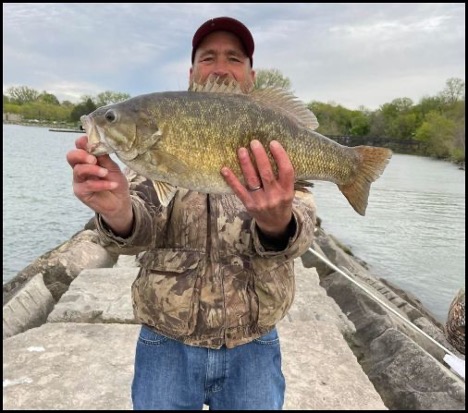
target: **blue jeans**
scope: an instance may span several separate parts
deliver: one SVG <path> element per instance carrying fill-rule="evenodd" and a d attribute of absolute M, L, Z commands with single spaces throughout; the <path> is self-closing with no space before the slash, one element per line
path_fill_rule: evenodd
<path fill-rule="evenodd" d="M 142 326 L 136 348 L 135 369 L 132 387 L 133 409 L 138 410 L 173 410 L 201 410 L 204 403 L 212 410 L 252 410 L 256 409 L 281 410 L 283 405 L 285 388 L 285 381 L 281 369 L 281 357 L 279 339 L 276 329 L 249 343 L 228 349 L 224 346 L 219 349 L 211 349 L 187 345 L 159 334 L 146 326 Z"/>

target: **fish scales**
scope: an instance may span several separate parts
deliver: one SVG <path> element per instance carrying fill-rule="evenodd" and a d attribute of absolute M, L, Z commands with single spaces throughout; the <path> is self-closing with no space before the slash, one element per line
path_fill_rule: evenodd
<path fill-rule="evenodd" d="M 261 91 L 249 95 L 224 93 L 190 92 L 166 92 L 143 95 L 100 108 L 82 119 L 89 138 L 89 151 L 95 155 L 114 152 L 130 168 L 156 182 L 208 193 L 231 193 L 232 191 L 220 173 L 222 167 L 227 166 L 243 181 L 236 151 L 241 147 L 249 147 L 250 140 L 257 139 L 263 144 L 274 168 L 275 163 L 269 149 L 269 142 L 274 139 L 279 141 L 287 152 L 295 171 L 297 181 L 323 180 L 335 182 L 357 212 L 364 215 L 371 182 L 378 178 L 383 171 L 391 155 L 388 149 L 363 146 L 351 148 L 339 144 L 316 132 L 300 119 L 304 112 L 297 116 L 291 112 L 291 107 L 285 104 L 286 110 L 280 105 L 284 96 L 270 91 L 263 96 Z M 270 104 L 268 98 L 277 103 Z"/>
<path fill-rule="evenodd" d="M 212 186 L 212 190 L 231 192 L 219 172 L 222 166 L 228 166 L 240 175 L 240 170 L 237 157 L 237 149 L 242 146 L 247 148 L 250 141 L 255 138 L 263 143 L 271 160 L 268 144 L 274 137 L 279 137 L 288 154 L 295 169 L 297 179 L 332 179 L 336 183 L 345 183 L 352 175 L 355 155 L 349 149 L 319 134 L 294 123 L 291 119 L 270 109 L 248 101 L 242 96 L 199 93 L 194 96 L 191 92 L 167 93 L 161 97 L 157 110 L 152 109 L 151 103 L 142 102 L 144 107 L 149 107 L 149 118 L 165 119 L 157 125 L 164 130 L 164 137 L 161 141 L 159 148 L 165 152 L 183 160 L 191 171 L 200 171 L 214 174 L 217 184 Z M 222 122 L 213 122 L 213 119 L 222 119 Z M 135 145 L 141 144 L 136 140 Z"/>

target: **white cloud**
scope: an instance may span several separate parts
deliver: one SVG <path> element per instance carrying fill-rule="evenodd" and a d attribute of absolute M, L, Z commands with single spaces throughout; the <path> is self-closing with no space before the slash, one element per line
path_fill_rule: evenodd
<path fill-rule="evenodd" d="M 4 90 L 11 85 L 23 85 L 56 94 L 59 99 L 78 100 L 83 94 L 94 95 L 106 90 L 126 92 L 132 95 L 154 91 L 185 89 L 190 65 L 191 37 L 201 23 L 211 17 L 227 15 L 240 19 L 252 30 L 256 41 L 254 68 L 276 68 L 290 78 L 297 95 L 304 100 L 334 101 L 350 108 L 364 106 L 373 109 L 398 97 L 410 97 L 416 102 L 425 95 L 435 95 L 443 89 L 449 77 L 465 77 L 465 4 L 400 3 L 266 4 L 249 3 L 235 4 L 196 3 L 160 4 L 127 3 L 123 4 L 61 3 L 24 4 L 3 3 L 4 41 Z"/>

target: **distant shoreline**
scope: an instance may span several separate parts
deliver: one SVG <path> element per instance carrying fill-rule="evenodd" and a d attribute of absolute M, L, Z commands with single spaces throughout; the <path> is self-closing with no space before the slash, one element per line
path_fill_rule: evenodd
<path fill-rule="evenodd" d="M 29 122 L 23 122 L 3 120 L 3 124 L 11 124 L 15 125 L 26 126 L 43 127 L 53 129 L 69 129 L 70 131 L 79 132 L 77 128 L 81 128 L 81 125 L 50 123 L 42 123 L 42 121 L 38 121 L 37 123 Z M 465 161 L 459 162 L 448 159 L 440 159 L 452 163 L 458 166 L 458 169 L 465 170 Z M 82 131 L 84 134 L 85 132 L 83 129 Z M 63 132 L 69 132 L 67 130 Z M 422 154 L 418 156 L 423 156 Z"/>
<path fill-rule="evenodd" d="M 77 124 L 65 123 L 53 123 L 40 121 L 36 122 L 30 122 L 20 121 L 22 122 L 3 120 L 3 124 L 17 125 L 22 126 L 28 126 L 46 128 L 67 130 L 79 131 L 77 130 L 81 127 Z M 85 132 L 83 129 L 82 131 L 84 134 Z"/>

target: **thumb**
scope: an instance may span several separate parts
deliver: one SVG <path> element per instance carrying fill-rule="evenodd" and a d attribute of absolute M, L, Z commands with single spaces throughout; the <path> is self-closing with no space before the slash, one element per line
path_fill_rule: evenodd
<path fill-rule="evenodd" d="M 96 157 L 99 165 L 100 166 L 111 171 L 119 170 L 120 172 L 120 166 L 107 154 L 103 155 L 101 155 Z"/>

